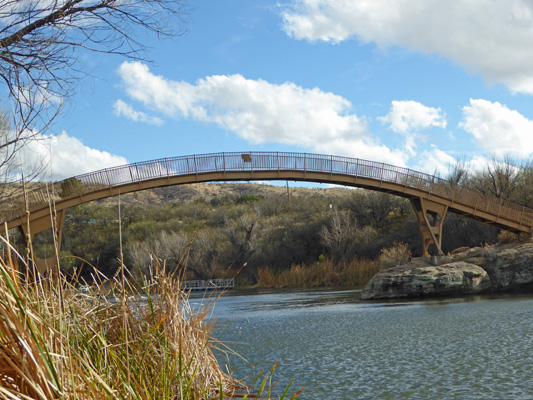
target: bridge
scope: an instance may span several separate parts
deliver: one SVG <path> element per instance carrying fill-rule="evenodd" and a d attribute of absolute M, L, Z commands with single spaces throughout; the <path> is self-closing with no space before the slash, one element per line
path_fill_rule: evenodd
<path fill-rule="evenodd" d="M 448 211 L 507 231 L 533 233 L 533 210 L 468 188 L 456 185 L 435 176 L 387 164 L 346 157 L 305 153 L 267 152 L 231 152 L 182 156 L 135 163 L 101 170 L 77 176 L 61 181 L 42 185 L 21 195 L 10 197 L 0 203 L 0 220 L 9 228 L 19 227 L 27 240 L 42 231 L 53 229 L 58 243 L 61 242 L 62 227 L 67 209 L 80 204 L 121 194 L 167 186 L 204 182 L 282 180 L 319 182 L 368 189 L 387 193 L 409 199 L 416 215 L 423 245 L 424 255 L 428 255 L 429 246 L 433 244 L 441 255 L 442 230 L 443 222 Z"/>

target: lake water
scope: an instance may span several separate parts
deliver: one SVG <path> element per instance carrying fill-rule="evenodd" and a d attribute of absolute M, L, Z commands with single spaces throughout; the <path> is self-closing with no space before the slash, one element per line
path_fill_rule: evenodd
<path fill-rule="evenodd" d="M 235 377 L 256 376 L 261 369 L 268 370 L 279 361 L 274 377 L 279 392 L 294 378 L 290 393 L 305 387 L 300 399 L 533 399 L 533 297 L 515 296 L 487 297 L 402 302 L 372 303 L 360 302 L 358 291 L 313 291 L 280 291 L 232 292 L 217 300 L 214 311 L 219 321 L 233 321 L 227 328 L 217 331 L 216 336 L 248 361 L 235 356 L 220 356 L 220 363 L 227 364 L 228 359 Z"/>

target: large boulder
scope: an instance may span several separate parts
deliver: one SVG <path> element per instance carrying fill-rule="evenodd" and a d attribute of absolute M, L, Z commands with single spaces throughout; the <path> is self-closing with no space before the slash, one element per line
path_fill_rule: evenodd
<path fill-rule="evenodd" d="M 442 257 L 436 258 L 443 261 L 442 265 L 436 265 L 434 258 L 424 258 L 416 259 L 408 264 L 381 271 L 373 277 L 363 290 L 361 296 L 363 300 L 392 298 L 450 296 L 474 294 L 485 292 L 533 291 L 533 242 L 471 248 L 461 248 L 454 251 L 450 257 Z"/>
<path fill-rule="evenodd" d="M 472 249 L 466 252 L 459 253 L 455 255 L 456 259 L 461 259 L 466 261 L 473 256 L 478 258 L 478 262 L 490 277 L 493 291 L 498 292 L 506 291 L 527 290 L 533 289 L 533 243 L 530 242 L 526 243 L 519 243 L 509 244 L 486 248 L 480 248 Z"/>
<path fill-rule="evenodd" d="M 407 264 L 382 271 L 373 277 L 363 290 L 361 296 L 361 300 L 396 298 L 421 297 L 447 296 L 462 295 L 480 293 L 491 288 L 490 278 L 485 270 L 477 265 L 460 261 L 447 263 L 440 265 L 432 265 L 428 259 L 417 259 Z"/>

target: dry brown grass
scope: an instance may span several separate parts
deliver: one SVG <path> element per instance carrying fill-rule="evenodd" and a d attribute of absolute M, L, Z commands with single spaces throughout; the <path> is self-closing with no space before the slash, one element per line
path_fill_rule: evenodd
<path fill-rule="evenodd" d="M 526 233 L 522 232 L 518 234 L 512 232 L 504 231 L 502 230 L 498 235 L 498 243 L 500 244 L 504 244 L 515 243 L 531 241 L 531 235 L 530 235 Z"/>
<path fill-rule="evenodd" d="M 379 262 L 384 270 L 385 269 L 408 263 L 412 257 L 411 252 L 407 244 L 402 242 L 394 242 L 393 246 L 389 248 L 383 248 L 379 257 Z"/>
<path fill-rule="evenodd" d="M 208 399 L 231 395 L 236 390 L 245 388 L 221 370 L 213 352 L 216 343 L 211 336 L 216 325 L 207 318 L 212 306 L 212 300 L 195 310 L 191 307 L 186 293 L 180 290 L 179 277 L 164 274 L 164 269 L 155 264 L 154 281 L 145 281 L 141 292 L 129 286 L 126 281 L 116 279 L 108 285 L 95 285 L 90 293 L 81 293 L 63 278 L 45 278 L 31 281 L 18 272 L 17 264 L 9 258 L 0 260 L 0 398 L 16 399 Z"/>
<path fill-rule="evenodd" d="M 256 275 L 257 287 L 274 288 L 272 287 L 280 288 L 287 287 L 300 288 L 344 286 L 347 287 L 360 287 L 365 285 L 379 270 L 379 263 L 372 261 L 355 259 L 336 264 L 331 260 L 325 259 L 308 266 L 303 264 L 293 264 L 290 269 L 276 272 L 267 267 L 259 268 Z"/>

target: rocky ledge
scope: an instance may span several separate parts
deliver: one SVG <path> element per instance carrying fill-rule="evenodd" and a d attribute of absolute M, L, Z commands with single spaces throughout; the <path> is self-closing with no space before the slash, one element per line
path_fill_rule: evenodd
<path fill-rule="evenodd" d="M 454 251 L 451 256 L 419 258 L 413 259 L 410 263 L 383 270 L 373 277 L 363 290 L 361 296 L 362 300 L 422 297 L 452 296 L 512 291 L 533 291 L 533 243 L 528 242 L 473 248 L 461 248 Z"/>

